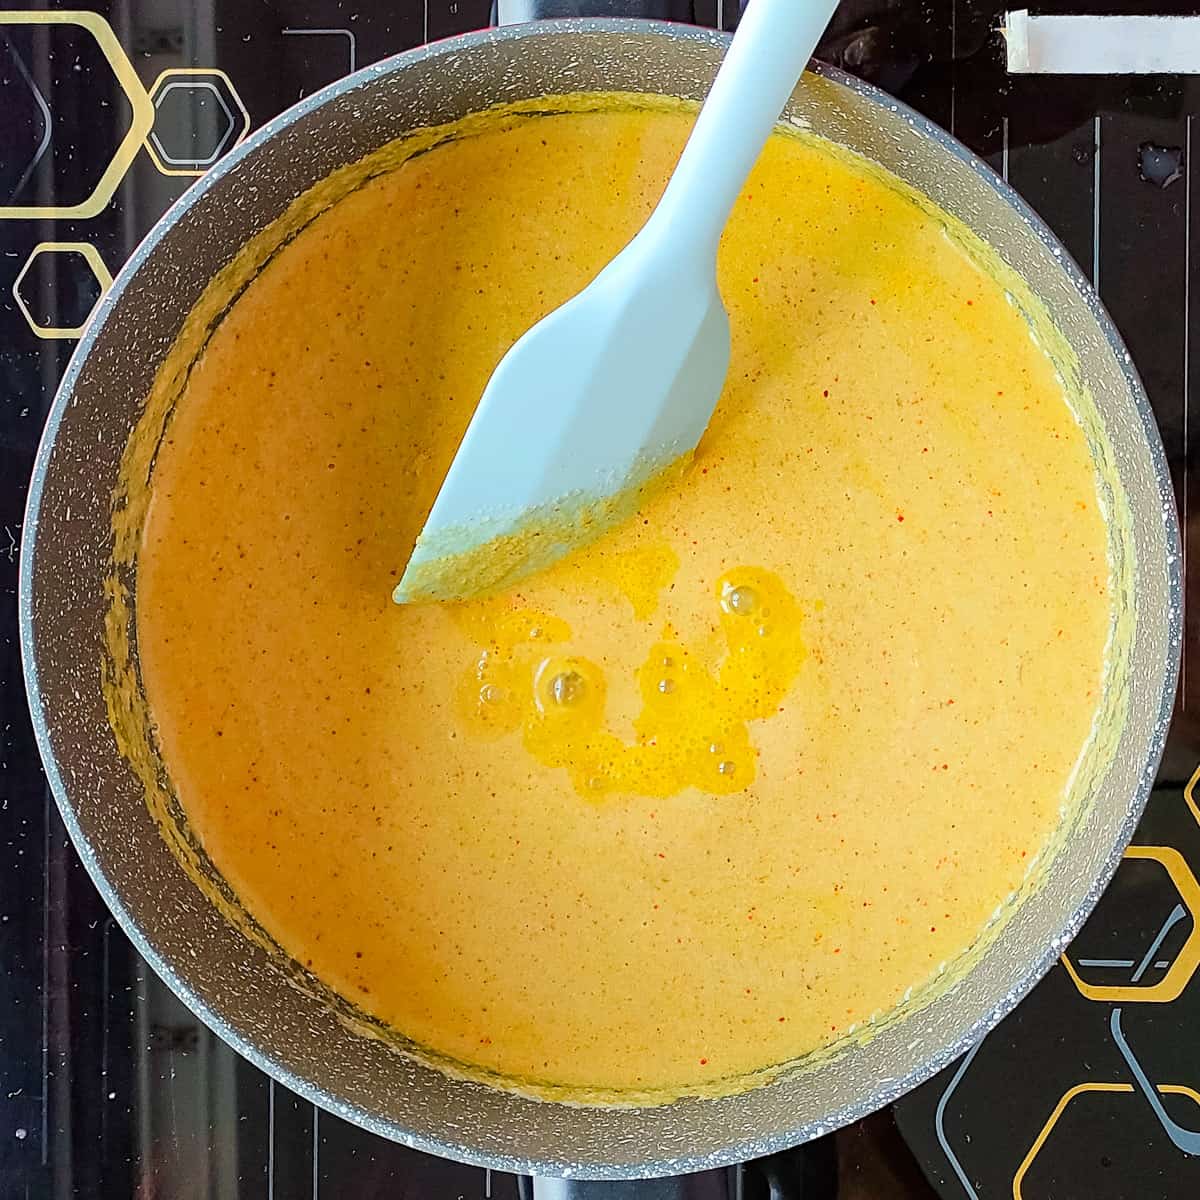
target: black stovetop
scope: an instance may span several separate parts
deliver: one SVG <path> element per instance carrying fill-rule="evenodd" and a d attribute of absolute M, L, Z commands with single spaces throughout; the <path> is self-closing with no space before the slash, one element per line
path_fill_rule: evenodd
<path fill-rule="evenodd" d="M 27 482 L 44 418 L 82 322 L 133 246 L 190 181 L 264 120 L 337 77 L 407 47 L 487 24 L 491 0 L 113 0 L 83 14 L 54 3 L 27 14 L 0 0 L 0 1197 L 194 1200 L 517 1197 L 519 1180 L 439 1160 L 378 1140 L 300 1100 L 243 1061 L 185 1011 L 132 950 L 84 875 L 45 787 L 26 709 L 16 640 L 16 576 Z M 805 1154 L 750 1165 L 731 1174 L 734 1195 L 788 1197 L 1147 1200 L 1200 1195 L 1200 985 L 1192 981 L 1200 944 L 1189 896 L 1200 894 L 1200 800 L 1189 788 L 1200 759 L 1200 695 L 1185 669 L 1166 758 L 1132 855 L 1062 963 L 978 1049 L 888 1111 L 821 1141 Z M 1189 544 L 1196 444 L 1191 425 L 1192 117 L 1200 108 L 1200 82 L 1171 76 L 1058 78 L 1006 76 L 1001 6 L 970 0 L 846 0 L 819 53 L 879 83 L 948 128 L 1011 179 L 1094 278 L 1141 370 L 1164 436 Z M 737 0 L 694 0 L 696 22 L 735 24 Z"/>

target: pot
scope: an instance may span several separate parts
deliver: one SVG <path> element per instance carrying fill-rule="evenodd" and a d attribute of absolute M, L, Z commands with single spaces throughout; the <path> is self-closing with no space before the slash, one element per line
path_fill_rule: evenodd
<path fill-rule="evenodd" d="M 1145 394 L 1116 331 L 1077 267 L 1038 218 L 991 170 L 938 128 L 870 86 L 822 65 L 797 88 L 787 115 L 884 166 L 977 232 L 1016 270 L 1053 318 L 1080 381 L 1096 400 L 1095 444 L 1111 514 L 1110 553 L 1128 587 L 1118 589 L 1122 637 L 1114 639 L 1103 754 L 1069 832 L 961 981 L 865 1040 L 746 1094 L 646 1108 L 588 1108 L 535 1100 L 447 1076 L 344 1026 L 319 996 L 296 989 L 268 955 L 206 900 L 165 844 L 110 728 L 101 683 L 112 497 L 124 446 L 155 373 L 204 287 L 247 241 L 319 179 L 414 128 L 450 121 L 497 102 L 579 90 L 625 90 L 704 98 L 728 39 L 686 26 L 619 20 L 570 20 L 485 31 L 398 55 L 329 86 L 266 125 L 201 179 L 167 214 L 129 260 L 79 343 L 51 412 L 33 474 L 21 558 L 20 618 L 27 687 L 46 772 L 80 856 L 132 942 L 182 1000 L 239 1052 L 301 1096 L 373 1132 L 433 1153 L 507 1171 L 606 1180 L 669 1176 L 715 1167 L 804 1142 L 890 1102 L 961 1054 L 1007 1013 L 1049 967 L 1092 909 L 1130 840 L 1153 780 L 1172 708 L 1180 646 L 1181 584 L 1178 525 L 1162 447 Z M 703 1176 L 646 1193 L 665 1196 L 715 1184 Z M 607 0 L 608 10 L 649 7 Z M 568 1194 L 548 1181 L 541 1193 Z"/>

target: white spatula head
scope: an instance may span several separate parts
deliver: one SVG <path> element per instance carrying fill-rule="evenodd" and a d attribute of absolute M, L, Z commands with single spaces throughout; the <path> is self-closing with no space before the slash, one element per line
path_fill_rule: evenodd
<path fill-rule="evenodd" d="M 504 587 L 592 539 L 635 511 L 649 487 L 696 448 L 720 396 L 730 356 L 730 327 L 716 287 L 716 255 L 721 232 L 744 182 L 835 7 L 835 0 L 752 0 L 662 200 L 641 232 L 584 291 L 533 327 L 502 359 L 484 393 L 394 594 L 395 601 L 458 600 Z"/>
<path fill-rule="evenodd" d="M 639 261 L 645 246 L 636 240 L 582 293 L 538 323 L 513 346 L 492 376 L 393 596 L 399 602 L 459 599 L 503 587 L 596 537 L 634 511 L 656 479 L 696 447 L 720 395 L 730 357 L 730 331 L 710 264 L 705 276 L 684 281 L 677 270 L 647 271 Z"/>

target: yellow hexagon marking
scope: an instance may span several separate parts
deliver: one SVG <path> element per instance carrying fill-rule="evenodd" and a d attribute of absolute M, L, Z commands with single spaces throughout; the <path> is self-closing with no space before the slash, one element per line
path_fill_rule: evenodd
<path fill-rule="evenodd" d="M 1038 1154 L 1067 1107 L 1079 1096 L 1086 1093 L 1132 1093 L 1136 1090 L 1131 1083 L 1083 1083 L 1068 1089 L 1062 1096 L 1034 1141 L 1014 1176 L 1012 1190 L 1013 1200 L 1024 1200 L 1022 1188 L 1025 1178 Z M 1155 1085 L 1160 1095 L 1184 1095 L 1200 1107 L 1200 1094 L 1186 1085 Z"/>
<path fill-rule="evenodd" d="M 155 108 L 109 24 L 97 13 L 85 11 L 0 11 L 0 24 L 47 25 L 76 25 L 88 31 L 97 42 L 131 107 L 130 126 L 91 194 L 78 204 L 42 206 L 0 206 L 0 219 L 55 217 L 85 219 L 96 216 L 105 208 L 153 125 Z"/>
<path fill-rule="evenodd" d="M 1200 926 L 1196 920 L 1200 909 L 1200 887 L 1183 856 L 1171 846 L 1130 846 L 1123 856 L 1127 859 L 1148 859 L 1158 862 L 1167 873 L 1192 918 L 1192 928 L 1184 944 L 1161 980 L 1152 986 L 1126 985 L 1099 986 L 1088 983 L 1081 978 L 1066 951 L 1061 957 L 1062 963 L 1081 994 L 1089 1000 L 1118 1003 L 1167 1003 L 1176 999 L 1188 984 L 1200 963 Z"/>
<path fill-rule="evenodd" d="M 1195 795 L 1195 790 L 1200 779 L 1200 766 L 1199 764 L 1184 788 L 1184 799 L 1195 820 L 1200 824 L 1200 806 Z"/>
<path fill-rule="evenodd" d="M 240 129 L 236 128 L 238 122 L 235 118 L 235 136 L 225 152 L 233 149 L 247 136 L 251 123 L 250 116 L 240 96 L 227 73 L 217 68 L 168 68 L 160 73 L 149 90 L 149 99 L 156 112 L 157 103 L 163 92 L 170 85 L 185 82 L 190 78 L 207 77 L 220 80 L 224 85 L 240 119 Z M 146 134 L 145 147 L 157 170 L 163 175 L 196 177 L 204 174 L 208 168 L 206 164 L 197 169 L 176 167 L 163 162 L 150 135 L 151 131 Z"/>
<path fill-rule="evenodd" d="M 13 283 L 12 292 L 15 302 L 32 330 L 39 337 L 45 339 L 79 338 L 87 324 L 73 327 L 42 326 L 35 321 L 20 293 L 20 285 L 36 258 L 45 253 L 78 253 L 84 258 L 99 284 L 101 299 L 112 283 L 112 277 L 96 248 L 89 243 L 77 242 L 43 242 L 35 246 Z"/>

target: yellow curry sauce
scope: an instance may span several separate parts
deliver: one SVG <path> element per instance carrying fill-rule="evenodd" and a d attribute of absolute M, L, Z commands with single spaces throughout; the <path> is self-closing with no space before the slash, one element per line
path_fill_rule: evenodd
<path fill-rule="evenodd" d="M 141 673 L 166 767 L 195 834 L 248 909 L 289 953 L 362 1009 L 437 1054 L 531 1087 L 666 1096 L 718 1086 L 813 1051 L 886 1012 L 971 945 L 1049 839 L 1097 707 L 1110 611 L 1105 526 L 1086 442 L 1053 369 L 1017 310 L 933 213 L 813 137 L 774 136 L 740 199 L 721 248 L 720 280 L 735 338 L 728 387 L 692 465 L 621 528 L 511 591 L 461 605 L 396 607 L 389 596 L 490 370 L 523 329 L 582 286 L 634 232 L 659 194 L 691 124 L 688 112 L 612 110 L 484 124 L 358 187 L 284 246 L 228 311 L 191 374 L 157 455 L 136 584 Z"/>

